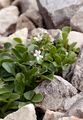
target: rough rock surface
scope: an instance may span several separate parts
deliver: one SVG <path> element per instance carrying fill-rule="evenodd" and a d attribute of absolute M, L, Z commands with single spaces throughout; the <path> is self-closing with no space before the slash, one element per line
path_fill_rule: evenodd
<path fill-rule="evenodd" d="M 35 25 L 37 27 L 43 27 L 43 22 L 42 17 L 38 10 L 37 10 L 34 8 L 30 8 L 25 12 L 25 16 L 31 20 Z"/>
<path fill-rule="evenodd" d="M 83 119 L 78 118 L 74 116 L 70 116 L 72 117 L 63 117 L 57 120 L 83 120 Z"/>
<path fill-rule="evenodd" d="M 21 13 L 23 13 L 28 9 L 34 7 L 37 11 L 38 9 L 37 5 L 36 0 L 16 0 L 11 4 L 17 6 L 19 9 Z"/>
<path fill-rule="evenodd" d="M 27 43 L 28 33 L 28 29 L 27 28 L 23 28 L 23 29 L 17 31 L 8 37 L 4 37 L 0 36 L 0 43 L 3 44 L 6 42 L 9 42 L 14 45 L 15 44 L 15 40 L 14 42 L 13 38 L 19 38 L 23 41 L 21 42 L 26 45 Z"/>
<path fill-rule="evenodd" d="M 43 119 L 44 120 L 57 120 L 62 117 L 63 117 L 64 113 L 56 112 L 52 112 L 54 111 L 47 110 Z"/>
<path fill-rule="evenodd" d="M 80 7 L 81 6 L 83 5 L 83 0 L 37 0 L 40 11 L 45 21 L 45 23 L 48 29 L 49 28 L 56 28 L 56 27 L 61 25 L 62 24 L 70 23 L 70 19 L 76 12 Z"/>
<path fill-rule="evenodd" d="M 72 17 L 71 21 L 71 25 L 73 28 L 75 30 L 83 32 L 83 7 L 79 9 L 76 14 Z"/>
<path fill-rule="evenodd" d="M 15 29 L 15 25 L 17 21 L 19 13 L 18 8 L 14 6 L 10 6 L 6 8 L 5 8 L 0 11 L 0 35 L 8 35 L 12 33 L 12 31 L 13 33 Z"/>
<path fill-rule="evenodd" d="M 30 105 L 27 105 L 23 107 L 17 111 L 8 115 L 8 116 L 3 119 L 4 120 L 36 120 L 35 108 L 34 107 L 32 104 L 28 104 Z"/>
<path fill-rule="evenodd" d="M 18 19 L 16 27 L 17 31 L 19 29 L 26 28 L 24 27 L 28 28 L 29 31 L 33 30 L 35 27 L 35 26 L 23 13 Z"/>
<path fill-rule="evenodd" d="M 2 7 L 3 8 L 9 6 L 11 2 L 11 0 L 0 0 L 0 4 Z"/>
<path fill-rule="evenodd" d="M 65 100 L 64 103 L 64 108 L 66 111 L 69 110 L 74 103 L 83 97 L 83 93 L 82 92 L 78 94 L 77 94 L 74 96 L 70 98 L 70 97 Z"/>
<path fill-rule="evenodd" d="M 42 103 L 41 103 L 38 105 L 44 109 L 57 110 L 64 110 L 64 101 L 68 98 L 74 96 L 76 93 L 77 95 L 77 90 L 68 82 L 62 78 L 58 76 L 55 76 L 55 79 L 50 82 L 49 81 L 45 81 L 40 84 L 35 90 L 36 92 L 40 92 L 44 94 L 44 101 L 43 99 Z"/>
<path fill-rule="evenodd" d="M 81 48 L 80 55 L 79 53 L 78 59 L 76 63 L 73 76 L 71 82 L 73 86 L 76 86 L 74 87 L 81 91 L 83 91 L 83 48 Z"/>
<path fill-rule="evenodd" d="M 83 118 L 83 97 L 81 98 L 73 104 L 69 110 L 67 112 L 67 116 L 73 116 L 71 115 L 76 116 L 80 118 Z"/>
<path fill-rule="evenodd" d="M 69 40 L 69 44 L 74 43 L 72 42 L 77 42 L 76 47 L 77 47 L 81 48 L 83 45 L 83 33 L 78 32 L 74 31 L 71 31 L 69 34 L 68 38 Z"/>

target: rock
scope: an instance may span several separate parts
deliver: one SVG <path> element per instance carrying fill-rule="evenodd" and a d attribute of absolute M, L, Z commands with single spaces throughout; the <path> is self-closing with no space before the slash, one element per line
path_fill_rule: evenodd
<path fill-rule="evenodd" d="M 65 110 L 64 107 L 64 102 L 67 98 L 71 97 L 70 98 L 76 94 L 77 94 L 77 92 L 76 88 L 75 88 L 68 82 L 62 78 L 58 76 L 55 76 L 55 79 L 50 82 L 51 81 L 44 81 L 34 90 L 37 92 L 41 92 L 44 96 L 44 100 L 40 103 L 37 105 L 44 109 L 47 110 L 45 109 L 54 110 Z"/>
<path fill-rule="evenodd" d="M 39 12 L 38 10 L 37 12 L 37 10 L 33 8 L 29 8 L 25 13 L 25 16 L 31 20 L 35 25 L 37 27 L 43 27 L 43 22 L 42 17 Z"/>
<path fill-rule="evenodd" d="M 70 20 L 71 18 L 76 12 L 83 4 L 83 0 L 70 0 L 72 1 L 68 0 L 37 0 L 40 12 L 42 15 L 44 19 L 46 27 L 49 28 L 56 28 L 62 25 L 66 25 L 70 24 Z"/>
<path fill-rule="evenodd" d="M 15 28 L 15 24 L 16 24 L 18 18 L 19 12 L 17 8 L 18 7 L 12 6 L 8 6 L 10 7 L 5 8 L 0 11 L 0 35 L 5 35 L 6 36 L 14 32 Z"/>
<path fill-rule="evenodd" d="M 19 9 L 21 13 L 23 13 L 30 8 L 34 7 L 37 11 L 38 9 L 37 5 L 36 0 L 16 0 L 11 4 L 17 6 Z"/>
<path fill-rule="evenodd" d="M 5 116 L 4 120 L 38 120 L 36 118 L 35 109 L 33 105 L 32 104 L 28 104 L 30 105 L 27 105 L 23 107 L 17 111 L 10 114 L 6 117 Z"/>
<path fill-rule="evenodd" d="M 22 43 L 26 45 L 27 43 L 28 34 L 28 30 L 29 29 L 25 28 L 23 29 L 22 29 L 18 31 L 17 31 L 13 34 L 8 37 L 4 37 L 0 36 L 0 43 L 2 44 L 6 42 L 10 42 L 11 44 L 15 45 L 15 40 L 14 42 L 13 38 L 18 38 L 22 39 Z"/>
<path fill-rule="evenodd" d="M 0 4 L 2 7 L 3 8 L 4 8 L 10 5 L 11 4 L 11 0 L 0 0 Z"/>
<path fill-rule="evenodd" d="M 81 48 L 83 44 L 83 33 L 78 32 L 74 31 L 71 31 L 69 34 L 68 38 L 69 40 L 69 44 L 74 43 L 72 42 L 77 42 L 76 47 L 77 47 Z"/>
<path fill-rule="evenodd" d="M 71 82 L 74 87 L 81 91 L 83 91 L 83 48 L 82 48 L 78 57 L 74 70 L 74 72 Z"/>
<path fill-rule="evenodd" d="M 69 116 L 73 116 L 71 115 L 76 116 L 80 118 L 83 118 L 83 97 L 81 98 L 74 103 L 67 112 L 66 115 Z"/>
<path fill-rule="evenodd" d="M 47 30 L 43 28 L 36 28 L 34 29 L 30 32 L 29 37 L 34 36 L 38 36 L 36 35 L 45 33 L 49 34 L 49 35 L 51 39 L 51 41 L 56 43 L 58 38 L 60 37 L 60 30 L 58 29 L 51 29 Z"/>
<path fill-rule="evenodd" d="M 43 119 L 44 120 L 57 120 L 62 117 L 63 117 L 64 114 L 59 112 L 55 112 L 48 110 L 47 110 Z"/>
<path fill-rule="evenodd" d="M 83 32 L 83 7 L 79 9 L 76 14 L 72 17 L 71 21 L 71 25 L 73 29 L 78 31 Z M 79 20 L 79 18 L 80 18 L 80 19 Z"/>
<path fill-rule="evenodd" d="M 48 32 L 57 42 L 57 40 L 60 36 L 61 32 L 61 30 L 59 29 L 49 29 Z"/>
<path fill-rule="evenodd" d="M 23 13 L 18 19 L 16 27 L 17 30 L 27 27 L 29 31 L 29 32 L 35 28 L 35 26 Z"/>
<path fill-rule="evenodd" d="M 74 116 L 70 116 L 72 117 L 63 117 L 57 120 L 83 120 L 83 119 L 78 118 Z"/>
<path fill-rule="evenodd" d="M 77 94 L 74 96 L 70 98 L 70 97 L 65 100 L 64 103 L 64 108 L 66 111 L 69 110 L 72 105 L 81 98 L 83 97 L 83 93 L 78 93 L 80 94 Z"/>
<path fill-rule="evenodd" d="M 75 65 L 73 64 L 74 65 L 70 65 L 65 69 L 64 69 L 62 73 L 62 77 L 68 81 L 69 82 L 71 82 L 72 76 L 73 76 L 74 68 Z"/>

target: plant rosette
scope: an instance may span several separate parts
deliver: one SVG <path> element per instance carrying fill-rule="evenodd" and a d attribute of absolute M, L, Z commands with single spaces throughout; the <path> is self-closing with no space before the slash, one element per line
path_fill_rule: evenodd
<path fill-rule="evenodd" d="M 5 43 L 3 48 L 0 48 L 0 117 L 3 117 L 12 112 L 29 103 L 33 103 L 33 104 L 41 102 L 43 99 L 43 95 L 40 93 L 35 93 L 34 90 L 43 80 L 52 80 L 55 74 L 60 75 L 62 75 L 63 70 L 71 64 L 75 63 L 75 62 L 77 58 L 77 54 L 79 51 L 79 49 L 75 47 L 76 43 L 72 43 L 70 46 L 68 43 L 68 35 L 71 29 L 68 27 L 66 27 L 62 29 L 62 38 L 60 38 L 58 39 L 56 44 L 52 42 L 51 42 L 52 37 L 47 33 L 44 33 L 36 36 L 32 36 L 31 42 L 26 45 L 22 44 L 22 40 L 19 38 L 14 38 L 15 42 L 17 42 L 17 43 L 14 47 L 10 44 L 12 43 Z"/>

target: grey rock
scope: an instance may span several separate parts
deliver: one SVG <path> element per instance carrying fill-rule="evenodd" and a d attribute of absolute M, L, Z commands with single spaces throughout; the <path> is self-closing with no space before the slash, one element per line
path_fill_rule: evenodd
<path fill-rule="evenodd" d="M 76 88 L 75 88 L 68 82 L 62 78 L 58 76 L 55 76 L 55 79 L 50 82 L 51 81 L 45 81 L 40 84 L 35 90 L 36 92 L 40 92 L 44 95 L 44 99 L 39 105 L 40 107 L 44 109 L 57 110 L 65 110 L 64 107 L 64 102 L 67 98 L 71 97 L 70 98 L 76 94 L 77 94 L 77 92 Z"/>
<path fill-rule="evenodd" d="M 48 29 L 48 33 L 57 41 L 60 37 L 61 33 L 61 30 L 59 29 Z"/>
<path fill-rule="evenodd" d="M 37 5 L 36 0 L 16 0 L 11 4 L 17 6 L 19 9 L 21 13 L 23 13 L 30 8 L 34 7 L 37 11 L 38 9 Z"/>
<path fill-rule="evenodd" d="M 72 116 L 70 117 L 64 117 L 57 119 L 60 120 L 83 120 L 83 119 L 77 118 L 79 117 Z"/>
<path fill-rule="evenodd" d="M 77 43 L 76 46 L 77 47 L 81 48 L 83 45 L 83 33 L 74 31 L 71 31 L 68 36 L 69 42 L 70 45 L 71 43 L 76 42 Z"/>
<path fill-rule="evenodd" d="M 0 4 L 2 7 L 3 8 L 4 8 L 10 5 L 11 4 L 11 0 L 0 0 Z"/>
<path fill-rule="evenodd" d="M 83 91 L 83 48 L 81 48 L 81 50 L 76 63 L 73 76 L 71 82 L 74 87 L 81 91 Z"/>
<path fill-rule="evenodd" d="M 67 81 L 71 83 L 71 80 L 74 72 L 75 64 L 71 64 L 73 65 L 70 65 L 66 68 L 63 70 L 62 74 L 63 78 L 67 80 Z"/>
<path fill-rule="evenodd" d="M 20 38 L 21 39 L 23 44 L 26 45 L 27 45 L 28 31 L 28 29 L 26 28 L 22 28 L 24 29 L 19 30 L 7 37 L 0 36 L 0 45 L 2 45 L 3 46 L 4 43 L 9 42 L 14 46 L 16 45 L 16 42 L 12 39 L 16 38 Z M 1 47 L 1 46 L 0 46 L 0 47 Z"/>
<path fill-rule="evenodd" d="M 70 97 L 65 100 L 64 103 L 64 108 L 66 111 L 69 110 L 74 103 L 83 97 L 83 93 L 78 93 L 80 94 L 77 94 L 74 96 L 70 98 Z"/>
<path fill-rule="evenodd" d="M 80 118 L 83 118 L 83 97 L 81 98 L 74 103 L 67 112 L 66 115 L 69 116 L 73 116 L 71 115 L 76 116 Z"/>
<path fill-rule="evenodd" d="M 33 8 L 29 8 L 25 13 L 25 16 L 31 20 L 35 25 L 37 27 L 43 27 L 43 23 L 42 16 L 40 15 L 39 11 Z"/>
<path fill-rule="evenodd" d="M 83 4 L 83 0 L 37 0 L 40 12 L 41 13 L 43 17 L 47 28 L 56 28 L 60 26 L 65 24 L 66 25 L 70 24 L 70 20 L 71 18 L 76 12 Z"/>
<path fill-rule="evenodd" d="M 17 111 L 13 113 L 10 114 L 3 119 L 5 120 L 37 120 L 36 117 L 35 109 L 33 105 L 32 104 L 28 104 L 30 105 L 27 105 L 23 107 Z"/>
<path fill-rule="evenodd" d="M 57 112 L 52 112 L 54 111 L 47 110 L 43 119 L 44 120 L 57 120 L 65 115 L 63 114 L 65 113 Z"/>
<path fill-rule="evenodd" d="M 24 14 L 20 15 L 20 16 L 17 21 L 16 30 L 18 30 L 26 27 L 26 29 L 27 27 L 29 32 L 35 28 L 35 25 L 31 22 L 29 18 L 26 17 L 25 14 Z"/>
<path fill-rule="evenodd" d="M 6 36 L 14 32 L 16 25 L 15 27 L 19 14 L 18 8 L 15 6 L 10 6 L 6 8 L 5 8 L 0 11 L 0 35 L 5 35 Z"/>
<path fill-rule="evenodd" d="M 71 21 L 71 25 L 73 29 L 78 31 L 83 32 L 83 7 L 79 9 L 76 14 L 72 17 Z M 80 18 L 80 19 L 79 20 L 79 18 Z"/>

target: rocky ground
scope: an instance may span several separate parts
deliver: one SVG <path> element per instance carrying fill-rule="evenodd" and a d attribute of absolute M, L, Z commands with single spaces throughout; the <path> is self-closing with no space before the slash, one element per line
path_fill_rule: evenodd
<path fill-rule="evenodd" d="M 69 35 L 69 43 L 76 42 L 77 42 L 77 47 L 81 48 L 80 49 L 80 53 L 77 60 L 76 64 L 74 64 L 71 68 L 66 71 L 63 72 L 63 78 L 59 76 L 55 76 L 55 78 L 52 82 L 46 81 L 42 82 L 35 90 L 37 92 L 42 92 L 44 95 L 44 99 L 41 103 L 36 105 L 36 110 L 32 104 L 27 105 L 15 112 L 11 114 L 4 118 L 4 120 L 83 120 L 83 0 L 0 0 L 0 43 L 3 43 L 8 41 L 12 43 L 13 36 L 23 38 L 23 42 L 25 45 L 27 41 L 27 37 L 29 39 L 31 35 L 32 35 L 36 34 L 45 30 L 54 38 L 56 39 L 60 34 L 61 33 L 60 28 L 67 25 L 71 26 L 73 30 Z"/>

